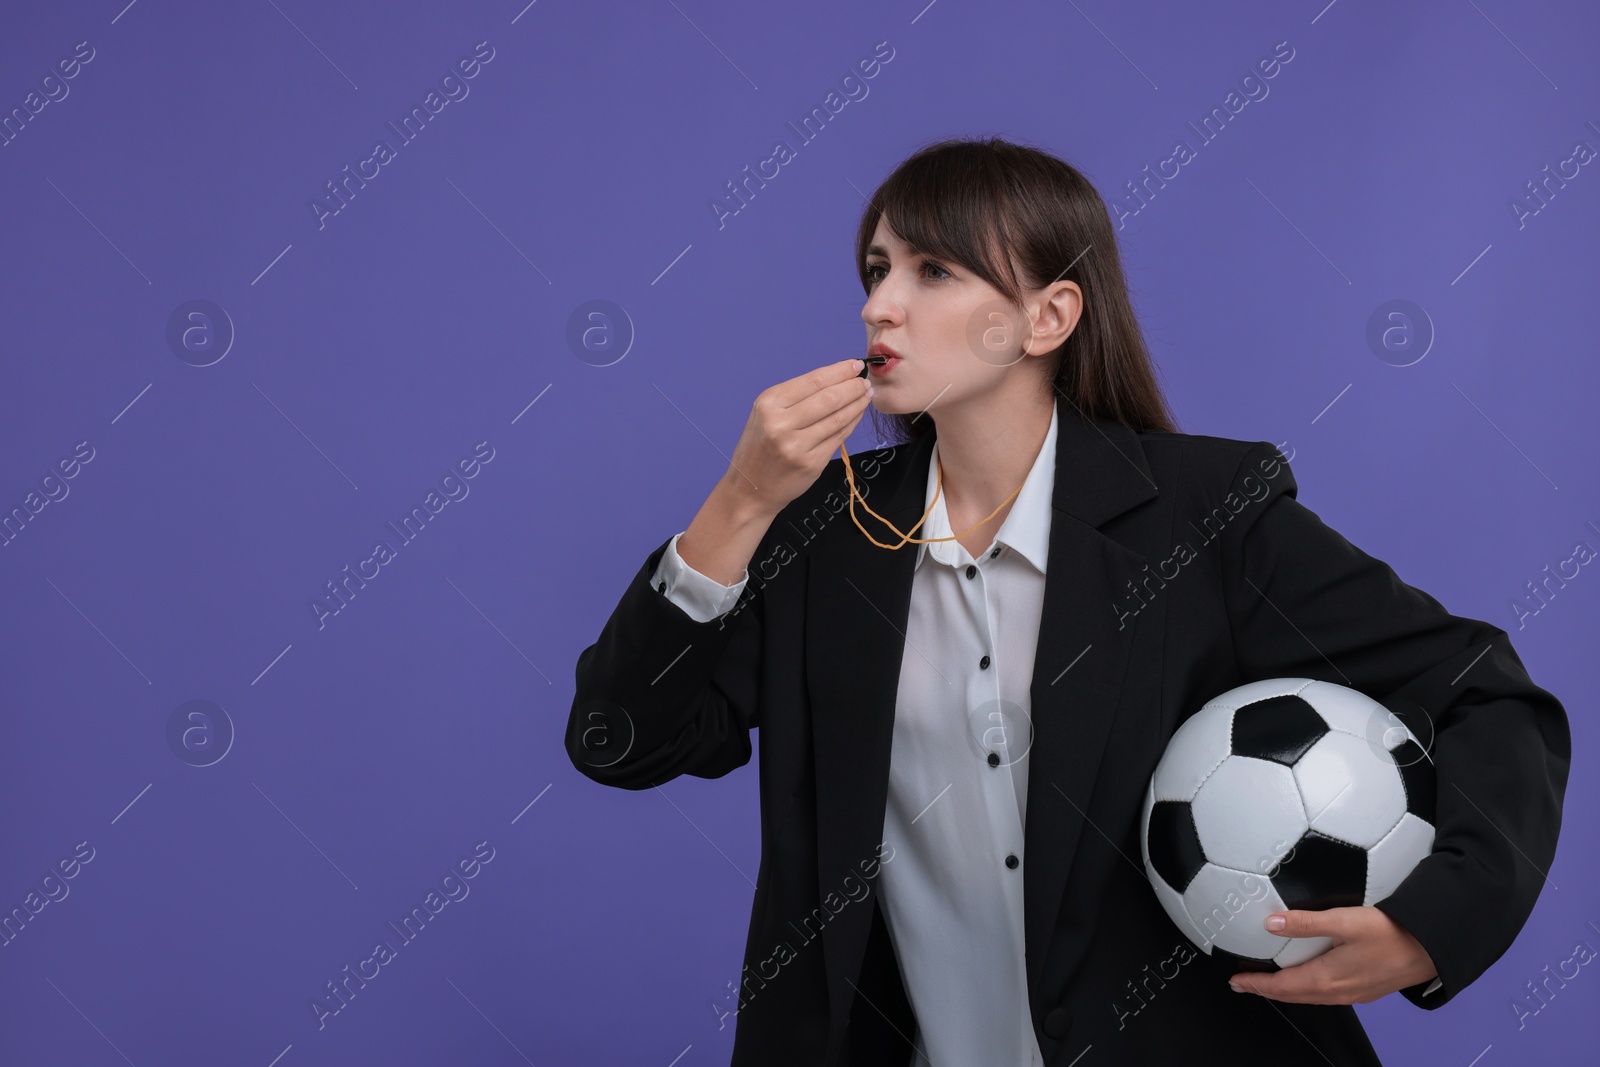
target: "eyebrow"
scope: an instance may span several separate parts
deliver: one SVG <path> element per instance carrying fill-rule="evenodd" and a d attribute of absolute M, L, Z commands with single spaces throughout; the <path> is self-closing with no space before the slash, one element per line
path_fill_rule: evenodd
<path fill-rule="evenodd" d="M 891 258 L 890 253 L 881 245 L 873 244 L 866 249 L 865 256 L 879 256 L 886 259 Z M 924 256 L 939 258 L 933 253 L 924 251 L 908 245 L 907 252 L 907 257 Z"/>

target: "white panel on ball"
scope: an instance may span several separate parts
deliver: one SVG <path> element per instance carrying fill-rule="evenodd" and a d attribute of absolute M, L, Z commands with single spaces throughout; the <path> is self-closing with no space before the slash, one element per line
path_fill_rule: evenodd
<path fill-rule="evenodd" d="M 1175 801 L 1192 801 L 1202 781 L 1229 755 L 1232 708 L 1203 708 L 1181 724 L 1169 740 L 1166 751 L 1153 776 L 1156 800 Z"/>
<path fill-rule="evenodd" d="M 1400 719 L 1381 703 L 1354 689 L 1318 680 L 1300 694 L 1312 704 L 1332 729 L 1366 739 L 1375 746 L 1390 751 L 1407 739 L 1418 740 Z"/>
<path fill-rule="evenodd" d="M 1319 739 L 1293 768 L 1312 829 L 1362 848 L 1371 848 L 1393 828 L 1405 812 L 1406 800 L 1402 778 L 1388 753 L 1363 738 L 1335 731 Z"/>
<path fill-rule="evenodd" d="M 1409 812 L 1405 812 L 1395 827 L 1368 852 L 1368 872 L 1364 904 L 1371 905 L 1389 896 L 1420 861 L 1431 852 L 1435 831 L 1433 826 Z"/>
<path fill-rule="evenodd" d="M 1362 693 L 1343 686 L 1316 680 L 1299 695 L 1314 706 L 1331 728 L 1353 736 L 1378 738 L 1382 735 L 1388 710 L 1381 704 Z"/>
<path fill-rule="evenodd" d="M 1206 779 L 1192 802 L 1195 823 L 1205 856 L 1212 863 L 1239 870 L 1260 872 L 1284 852 L 1283 844 L 1296 842 L 1308 828 L 1299 789 L 1291 769 L 1275 762 L 1242 756 L 1231 756 Z"/>
<path fill-rule="evenodd" d="M 1284 908 L 1283 900 L 1265 877 L 1206 863 L 1182 896 L 1190 921 L 1202 931 L 1202 945 L 1209 954 L 1205 940 L 1233 954 L 1267 960 L 1283 948 L 1289 939 L 1267 931 L 1263 924 L 1267 916 Z"/>

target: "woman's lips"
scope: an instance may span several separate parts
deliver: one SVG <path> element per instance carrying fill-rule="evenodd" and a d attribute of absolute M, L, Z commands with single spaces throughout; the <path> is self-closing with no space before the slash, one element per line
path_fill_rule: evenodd
<path fill-rule="evenodd" d="M 873 377 L 880 377 L 886 375 L 901 361 L 899 356 L 883 356 L 881 357 L 870 357 L 874 359 L 882 359 L 884 362 L 869 362 L 868 367 Z"/>

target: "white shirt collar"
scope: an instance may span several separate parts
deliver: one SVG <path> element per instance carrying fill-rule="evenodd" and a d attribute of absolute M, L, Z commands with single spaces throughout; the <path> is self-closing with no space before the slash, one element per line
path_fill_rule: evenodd
<path fill-rule="evenodd" d="M 1046 571 L 1054 485 L 1058 413 L 1053 404 L 1049 429 L 1024 483 L 994 540 L 1021 554 L 1042 574 Z M 956 532 L 950 527 L 943 493 L 934 504 L 938 475 L 938 443 L 936 438 L 930 459 L 923 508 L 934 505 L 923 525 L 913 536 L 926 538 L 949 537 Z M 950 566 L 958 565 L 966 551 L 958 542 L 952 540 L 918 545 L 917 567 L 930 551 L 936 560 Z"/>

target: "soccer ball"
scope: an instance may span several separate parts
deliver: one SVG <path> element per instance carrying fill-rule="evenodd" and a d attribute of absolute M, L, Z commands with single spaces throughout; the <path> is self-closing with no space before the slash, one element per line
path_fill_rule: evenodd
<path fill-rule="evenodd" d="M 1352 688 L 1305 678 L 1277 678 L 1249 683 L 1216 696 L 1177 728 L 1153 774 L 1144 801 L 1140 835 L 1146 874 L 1167 914 L 1199 949 L 1245 970 L 1273 971 L 1312 959 L 1333 945 L 1329 937 L 1288 938 L 1265 930 L 1264 918 L 1278 910 L 1370 905 L 1389 895 L 1432 848 L 1435 825 L 1435 781 L 1432 760 L 1410 729 L 1388 708 Z"/>

